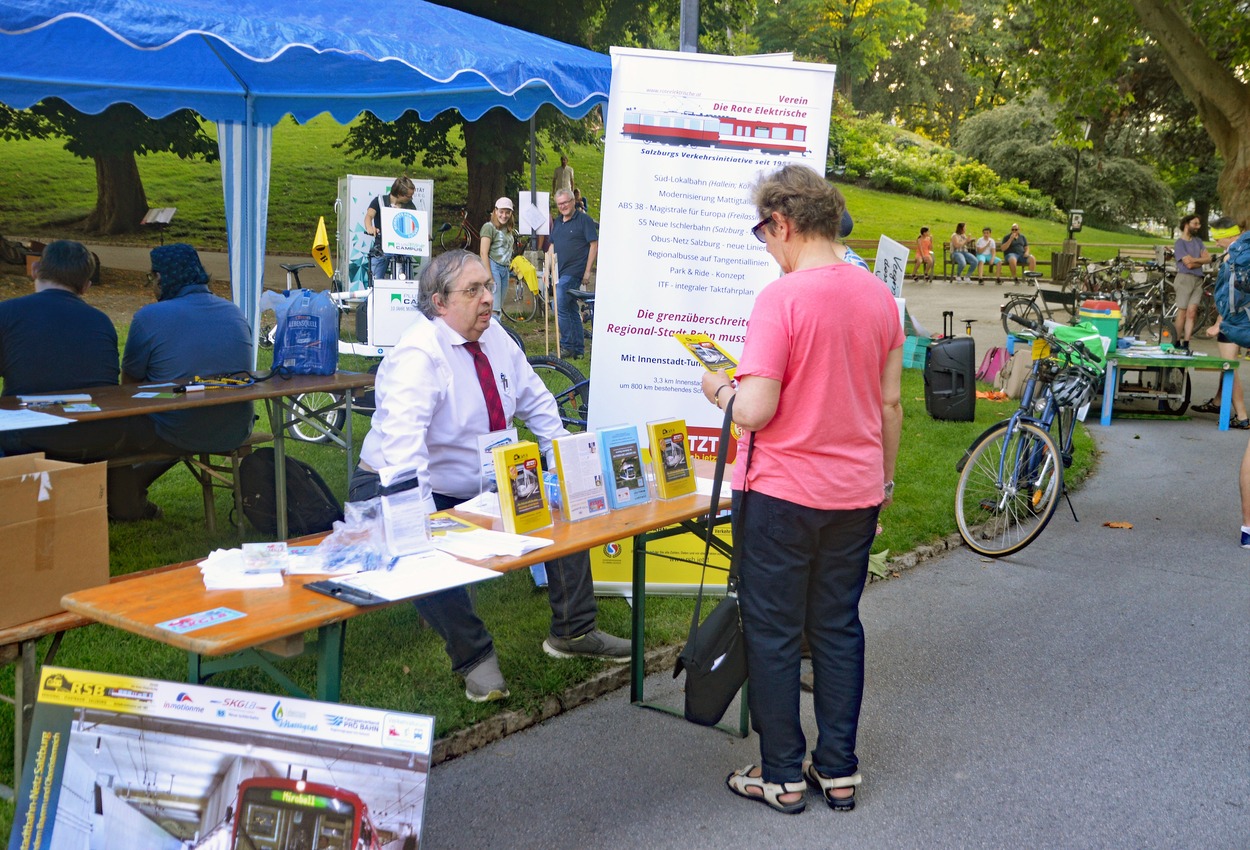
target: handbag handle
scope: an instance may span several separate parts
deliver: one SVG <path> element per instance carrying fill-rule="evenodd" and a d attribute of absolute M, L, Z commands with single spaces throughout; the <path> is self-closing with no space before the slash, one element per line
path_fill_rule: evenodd
<path fill-rule="evenodd" d="M 713 487 L 709 509 L 700 586 L 687 643 L 695 645 L 700 619 L 706 573 L 714 529 L 713 520 L 719 511 L 719 495 L 724 476 L 732 423 L 732 410 L 736 394 L 726 403 L 718 448 L 716 464 L 713 480 Z M 739 560 L 738 547 L 734 545 L 731 551 L 729 574 L 727 580 L 728 596 L 736 596 Z M 745 460 L 744 477 L 749 470 L 754 448 L 755 432 L 749 432 L 747 456 Z M 739 509 L 733 517 L 734 538 L 737 542 L 736 531 L 740 524 L 743 506 L 740 502 Z"/>

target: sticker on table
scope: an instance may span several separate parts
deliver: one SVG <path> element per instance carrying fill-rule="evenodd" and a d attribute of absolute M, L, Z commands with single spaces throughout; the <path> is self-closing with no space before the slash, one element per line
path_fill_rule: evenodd
<path fill-rule="evenodd" d="M 220 607 L 184 616 L 156 624 L 156 627 L 179 634 L 187 633 L 220 623 L 245 617 L 246 613 L 223 607 Z"/>

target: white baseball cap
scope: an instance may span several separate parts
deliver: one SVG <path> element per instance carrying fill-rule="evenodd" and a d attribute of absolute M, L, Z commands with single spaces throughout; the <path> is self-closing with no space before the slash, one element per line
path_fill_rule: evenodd
<path fill-rule="evenodd" d="M 506 197 L 500 197 L 495 203 L 495 209 L 502 209 L 513 210 L 513 205 L 510 199 Z"/>

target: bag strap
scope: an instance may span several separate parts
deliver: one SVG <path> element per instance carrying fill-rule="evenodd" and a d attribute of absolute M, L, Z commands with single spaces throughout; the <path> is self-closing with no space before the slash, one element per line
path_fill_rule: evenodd
<path fill-rule="evenodd" d="M 724 476 L 732 423 L 732 410 L 735 396 L 730 398 L 726 405 L 719 443 L 705 538 L 705 547 L 699 592 L 697 597 L 687 644 L 693 646 L 696 642 L 712 538 L 714 534 L 714 519 L 719 512 L 719 495 Z M 731 551 L 730 566 L 727 582 L 728 595 L 736 596 L 739 565 L 738 545 L 734 545 Z M 744 470 L 744 478 L 749 469 L 753 453 L 755 434 L 750 432 Z M 740 525 L 743 503 L 739 503 L 739 509 L 734 515 L 732 524 L 735 536 Z"/>

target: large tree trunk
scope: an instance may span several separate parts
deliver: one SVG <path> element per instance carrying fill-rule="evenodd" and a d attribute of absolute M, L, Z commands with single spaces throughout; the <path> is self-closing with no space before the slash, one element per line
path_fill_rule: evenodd
<path fill-rule="evenodd" d="M 139 224 L 148 209 L 145 193 L 133 151 L 110 155 L 98 155 L 93 158 L 96 167 L 97 189 L 98 194 L 96 206 L 85 222 L 86 230 L 91 233 L 106 235 L 132 232 L 138 229 Z"/>
<path fill-rule="evenodd" d="M 1243 225 L 1250 225 L 1250 86 L 1238 79 L 1231 70 L 1210 57 L 1204 44 L 1171 0 L 1130 0 L 1144 27 L 1162 48 L 1169 68 L 1177 83 L 1194 104 L 1203 125 L 1226 164 L 1218 180 L 1218 188 L 1224 212 Z"/>
<path fill-rule="evenodd" d="M 468 173 L 468 190 L 467 205 L 470 221 L 478 228 L 490 218 L 496 199 L 505 195 L 507 176 L 517 173 L 524 164 L 523 147 L 517 143 L 518 134 L 526 133 L 524 124 L 502 109 L 493 109 L 474 122 L 466 122 L 463 126 L 466 165 Z"/>

